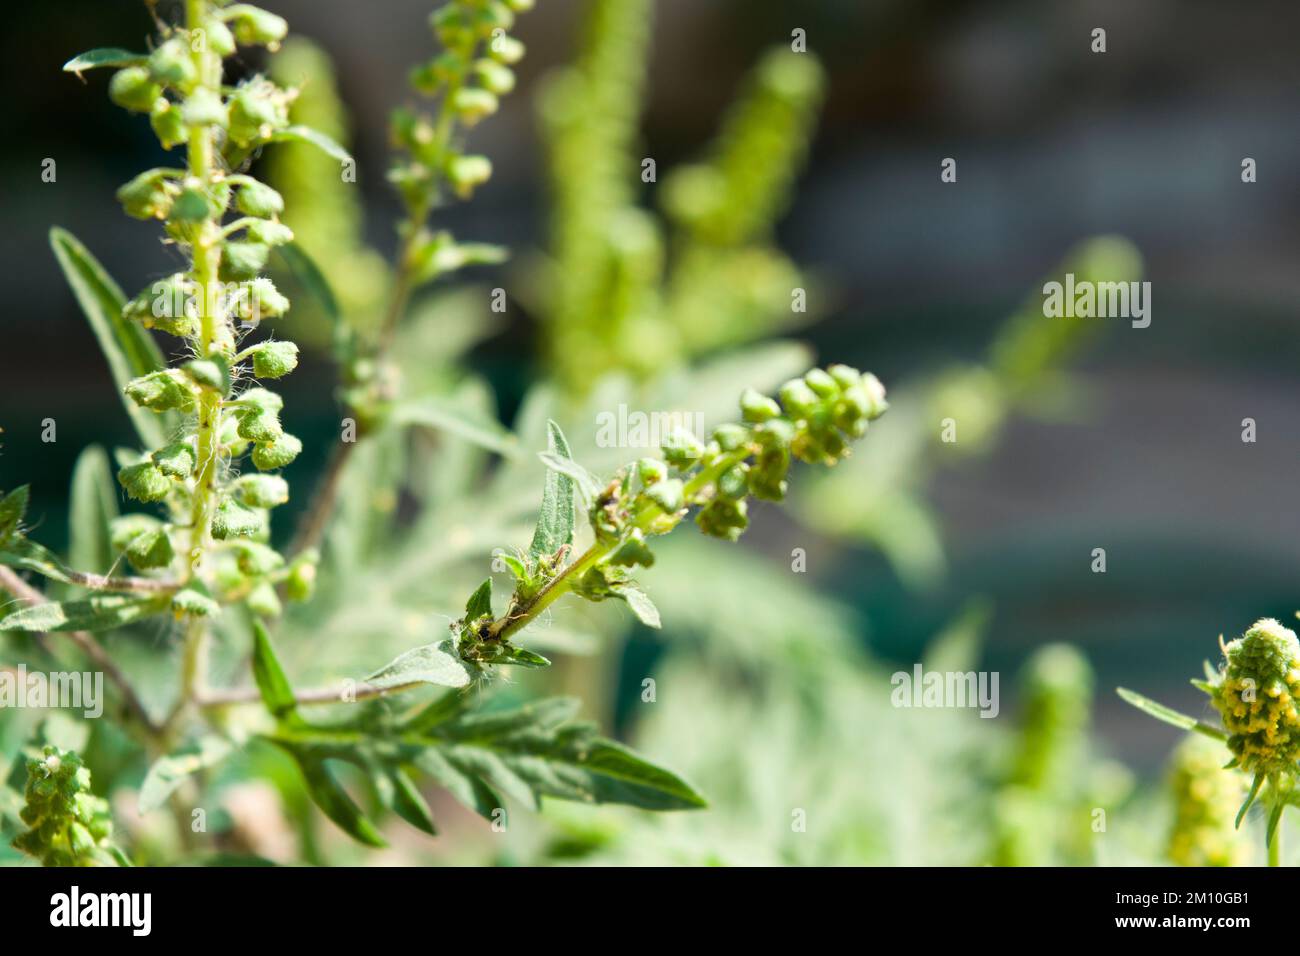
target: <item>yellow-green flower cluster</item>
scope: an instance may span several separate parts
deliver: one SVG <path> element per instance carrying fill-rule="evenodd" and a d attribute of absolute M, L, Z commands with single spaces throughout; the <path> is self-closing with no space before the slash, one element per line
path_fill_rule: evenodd
<path fill-rule="evenodd" d="M 1300 713 L 1296 703 L 1300 690 L 1300 645 L 1294 632 L 1273 619 L 1261 619 L 1240 637 L 1223 647 L 1225 661 L 1217 681 L 1210 685 L 1211 698 L 1229 733 L 1228 745 L 1243 770 L 1254 773 L 1294 772 L 1300 753 Z"/>
<path fill-rule="evenodd" d="M 1170 784 L 1174 805 L 1174 818 L 1168 838 L 1167 855 L 1171 862 L 1181 866 L 1234 866 L 1246 863 L 1245 843 L 1237 838 L 1234 821 L 1245 792 L 1244 780 L 1236 771 L 1223 769 L 1222 751 L 1217 743 L 1198 734 L 1191 734 L 1175 751 L 1170 776 Z"/>
<path fill-rule="evenodd" d="M 15 848 L 40 860 L 45 866 L 78 866 L 117 865 L 110 842 L 112 827 L 107 801 L 92 794 L 90 773 L 76 753 L 46 745 L 41 758 L 28 760 L 24 807 L 20 812 L 21 819 L 29 828 L 12 841 Z"/>

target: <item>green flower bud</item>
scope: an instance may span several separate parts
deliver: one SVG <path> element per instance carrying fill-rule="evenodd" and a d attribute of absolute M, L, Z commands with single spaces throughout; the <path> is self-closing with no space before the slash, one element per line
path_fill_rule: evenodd
<path fill-rule="evenodd" d="M 181 115 L 180 109 L 165 98 L 159 98 L 155 103 L 150 114 L 151 127 L 165 149 L 170 149 L 187 141 L 187 133 Z"/>
<path fill-rule="evenodd" d="M 211 526 L 212 537 L 217 540 L 226 540 L 239 537 L 253 537 L 261 531 L 263 526 L 263 518 L 259 512 L 246 507 L 231 498 L 226 498 L 221 502 L 213 516 Z"/>
<path fill-rule="evenodd" d="M 643 458 L 638 461 L 637 466 L 638 476 L 643 487 L 648 487 L 666 479 L 668 475 L 668 469 L 664 462 L 651 458 Z"/>
<path fill-rule="evenodd" d="M 314 592 L 319 554 L 315 549 L 308 549 L 294 559 L 285 581 L 286 593 L 291 601 L 302 602 L 309 600 Z"/>
<path fill-rule="evenodd" d="M 133 540 L 141 535 L 162 528 L 162 523 L 152 516 L 141 514 L 128 514 L 112 520 L 109 527 L 110 543 L 113 550 L 119 552 L 124 551 Z"/>
<path fill-rule="evenodd" d="M 235 494 L 244 504 L 258 508 L 272 508 L 286 503 L 289 499 L 289 490 L 287 482 L 281 476 L 252 474 L 243 476 L 236 480 L 233 487 Z"/>
<path fill-rule="evenodd" d="M 645 535 L 638 529 L 634 529 L 629 536 L 610 556 L 609 562 L 614 565 L 622 567 L 629 567 L 640 566 L 648 568 L 653 566 L 655 558 L 645 541 Z"/>
<path fill-rule="evenodd" d="M 474 20 L 474 25 L 480 37 L 490 37 L 497 30 L 508 31 L 514 26 L 516 17 L 510 6 L 500 0 L 487 0 L 476 13 Z"/>
<path fill-rule="evenodd" d="M 867 417 L 873 421 L 882 416 L 889 406 L 886 397 L 886 388 L 874 374 L 867 373 L 862 376 L 861 383 L 868 400 L 868 408 Z"/>
<path fill-rule="evenodd" d="M 277 50 L 288 31 L 288 23 L 284 18 L 257 7 L 246 4 L 236 4 L 223 11 L 223 16 L 230 23 L 236 40 L 242 45 L 263 45 L 273 52 Z"/>
<path fill-rule="evenodd" d="M 273 341 L 264 343 L 256 347 L 252 354 L 255 376 L 264 379 L 273 379 L 282 377 L 293 371 L 298 366 L 298 345 L 289 341 Z"/>
<path fill-rule="evenodd" d="M 804 375 L 804 381 L 815 394 L 822 398 L 833 398 L 839 395 L 840 389 L 834 378 L 827 372 L 818 368 L 814 368 Z"/>
<path fill-rule="evenodd" d="M 499 35 L 491 40 L 488 45 L 488 55 L 494 60 L 503 64 L 510 65 L 518 63 L 525 54 L 525 45 L 520 41 L 506 35 Z"/>
<path fill-rule="evenodd" d="M 230 100 L 228 131 L 231 140 L 242 147 L 269 139 L 274 133 L 289 126 L 289 105 L 290 95 L 262 77 L 255 77 L 239 85 Z"/>
<path fill-rule="evenodd" d="M 223 249 L 222 268 L 223 278 L 236 281 L 250 279 L 256 276 L 265 268 L 270 250 L 269 245 L 248 241 L 230 241 Z"/>
<path fill-rule="evenodd" d="M 861 374 L 858 370 L 844 364 L 836 364 L 828 367 L 827 372 L 843 391 L 860 386 L 862 379 Z"/>
<path fill-rule="evenodd" d="M 1218 681 L 1212 685 L 1212 702 L 1221 715 L 1229 734 L 1228 745 L 1243 770 L 1253 773 L 1294 772 L 1296 762 L 1300 757 L 1300 716 L 1295 701 L 1300 693 L 1300 645 L 1294 632 L 1272 619 L 1258 620 L 1243 636 L 1224 646 L 1225 663 Z"/>
<path fill-rule="evenodd" d="M 159 501 L 165 498 L 172 489 L 172 483 L 152 462 L 142 462 L 122 469 L 118 472 L 118 480 L 130 497 L 145 503 Z"/>
<path fill-rule="evenodd" d="M 187 478 L 192 474 L 196 461 L 195 452 L 192 444 L 185 442 L 178 442 L 169 445 L 152 453 L 151 459 L 161 472 L 169 477 L 181 479 Z"/>
<path fill-rule="evenodd" d="M 723 498 L 715 498 L 698 511 L 695 518 L 697 525 L 705 534 L 733 542 L 738 540 L 748 524 L 746 500 L 733 501 Z"/>
<path fill-rule="evenodd" d="M 287 298 L 278 291 L 270 279 L 263 277 L 249 281 L 243 285 L 239 299 L 233 311 L 243 320 L 253 322 L 266 318 L 274 318 L 288 311 L 290 304 Z"/>
<path fill-rule="evenodd" d="M 199 87 L 192 92 L 180 107 L 182 121 L 188 126 L 217 126 L 224 127 L 228 121 L 228 110 L 219 93 L 205 87 Z"/>
<path fill-rule="evenodd" d="M 461 88 L 453 97 L 452 106 L 457 115 L 466 126 L 474 126 L 484 118 L 495 113 L 499 106 L 497 97 L 489 91 L 476 88 Z"/>
<path fill-rule="evenodd" d="M 712 440 L 717 443 L 721 451 L 726 452 L 734 451 L 743 447 L 751 438 L 750 430 L 741 424 L 727 423 L 717 427 L 713 432 Z"/>
<path fill-rule="evenodd" d="M 495 95 L 500 96 L 507 95 L 514 89 L 516 82 L 515 74 L 510 68 L 492 59 L 479 59 L 474 65 L 474 72 L 483 88 Z"/>
<path fill-rule="evenodd" d="M 291 463 L 300 453 L 302 448 L 301 441 L 292 435 L 285 433 L 268 444 L 259 444 L 252 453 L 251 458 L 254 464 L 259 470 L 266 471 L 282 468 Z"/>
<path fill-rule="evenodd" d="M 136 219 L 166 218 L 170 211 L 174 196 L 179 192 L 179 188 L 167 178 L 176 171 L 161 169 L 152 169 L 138 175 L 118 189 L 116 197 L 128 215 Z"/>
<path fill-rule="evenodd" d="M 264 618 L 278 618 L 282 612 L 282 606 L 274 586 L 268 581 L 262 581 L 248 595 L 246 599 L 247 606 L 254 614 Z"/>
<path fill-rule="evenodd" d="M 133 112 L 150 112 L 162 94 L 161 88 L 153 82 L 148 71 L 141 67 L 125 67 L 114 74 L 109 84 L 109 95 L 112 102 L 121 107 Z"/>
<path fill-rule="evenodd" d="M 449 48 L 458 48 L 474 40 L 473 23 L 468 13 L 455 4 L 448 4 L 432 12 L 429 18 L 430 26 L 443 46 Z"/>
<path fill-rule="evenodd" d="M 157 83 L 183 89 L 187 88 L 193 84 L 197 78 L 197 72 L 187 43 L 182 37 L 173 37 L 156 48 L 150 56 L 148 62 L 148 72 Z"/>
<path fill-rule="evenodd" d="M 670 465 L 679 469 L 687 469 L 694 465 L 704 453 L 705 447 L 694 434 L 687 430 L 679 428 L 670 433 L 662 442 L 661 449 L 665 459 Z"/>
<path fill-rule="evenodd" d="M 1220 745 L 1198 734 L 1189 734 L 1175 752 L 1170 778 L 1174 807 L 1174 821 L 1169 834 L 1166 853 L 1170 861 L 1179 866 L 1237 866 L 1246 864 L 1246 844 L 1236 835 L 1235 818 L 1246 792 L 1242 776 L 1236 772 L 1222 769 L 1223 758 Z"/>
<path fill-rule="evenodd" d="M 477 155 L 455 157 L 448 163 L 447 170 L 448 180 L 456 194 L 463 199 L 470 198 L 475 188 L 489 181 L 492 171 L 492 164 L 486 157 Z"/>
<path fill-rule="evenodd" d="M 178 618 L 183 616 L 204 617 L 215 616 L 220 613 L 220 607 L 217 602 L 194 587 L 187 587 L 175 593 L 172 598 L 171 605 L 173 612 Z"/>
<path fill-rule="evenodd" d="M 275 413 L 259 410 L 250 410 L 240 417 L 237 434 L 241 437 L 250 441 L 261 442 L 273 442 L 283 434 L 283 430 L 278 418 Z"/>
<path fill-rule="evenodd" d="M 279 553 L 269 546 L 254 542 L 241 542 L 236 547 L 236 560 L 241 571 L 247 576 L 263 576 L 276 570 L 284 565 L 284 559 Z"/>
<path fill-rule="evenodd" d="M 170 369 L 157 371 L 133 380 L 125 386 L 124 392 L 138 405 L 159 412 L 174 409 L 188 411 L 193 407 L 194 398 L 190 389 L 181 378 L 179 373 Z"/>
<path fill-rule="evenodd" d="M 506 0 L 507 5 L 516 13 L 521 13 L 531 11 L 535 5 L 535 0 Z"/>
<path fill-rule="evenodd" d="M 191 381 L 202 388 L 214 391 L 224 397 L 229 389 L 229 374 L 224 365 L 224 360 L 220 362 L 210 359 L 196 359 L 186 362 L 182 367 L 183 371 Z"/>
<path fill-rule="evenodd" d="M 182 190 L 173 203 L 168 218 L 170 222 L 193 223 L 202 222 L 215 214 L 211 201 L 201 190 L 190 187 Z"/>
<path fill-rule="evenodd" d="M 272 246 L 282 245 L 293 241 L 294 234 L 291 228 L 282 223 L 269 220 L 256 220 L 247 226 L 247 235 L 252 241 Z M 285 311 L 287 311 L 287 300 L 285 300 Z"/>
<path fill-rule="evenodd" d="M 125 552 L 132 565 L 139 570 L 145 570 L 169 566 L 175 556 L 167 531 L 161 528 L 147 531 L 134 537 L 125 548 Z"/>
<path fill-rule="evenodd" d="M 282 213 L 284 209 L 284 200 L 280 193 L 271 187 L 256 181 L 241 184 L 237 198 L 237 208 L 246 215 L 267 219 Z"/>
<path fill-rule="evenodd" d="M 682 481 L 675 479 L 670 479 L 661 481 L 646 488 L 644 493 L 646 497 L 657 505 L 665 512 L 671 514 L 682 509 L 684 502 L 684 487 Z"/>
<path fill-rule="evenodd" d="M 203 28 L 206 32 L 208 48 L 213 52 L 224 58 L 234 53 L 236 48 L 236 40 L 230 29 L 221 21 L 214 18 L 208 18 Z"/>
<path fill-rule="evenodd" d="M 239 395 L 239 402 L 264 410 L 277 413 L 283 409 L 283 398 L 278 394 L 260 387 L 248 388 Z"/>
<path fill-rule="evenodd" d="M 780 408 L 774 400 L 751 388 L 745 390 L 740 399 L 740 405 L 744 419 L 748 422 L 761 423 L 780 415 Z"/>
<path fill-rule="evenodd" d="M 730 468 L 719 477 L 716 483 L 717 492 L 721 497 L 733 500 L 740 500 L 747 495 L 749 488 L 747 477 L 749 468 L 744 464 L 740 463 Z"/>
<path fill-rule="evenodd" d="M 796 417 L 802 417 L 810 413 L 817 404 L 817 395 L 803 379 L 795 379 L 784 384 L 779 391 L 780 400 L 787 412 Z"/>

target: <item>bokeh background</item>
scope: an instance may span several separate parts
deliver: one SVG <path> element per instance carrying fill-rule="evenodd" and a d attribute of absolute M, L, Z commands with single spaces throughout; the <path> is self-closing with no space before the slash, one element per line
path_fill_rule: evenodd
<path fill-rule="evenodd" d="M 763 508 L 747 541 L 757 574 L 784 575 L 792 546 L 808 550 L 810 575 L 881 672 L 910 668 L 953 622 L 978 621 L 978 667 L 1003 674 L 1003 724 L 1015 719 L 1020 701 L 1012 676 L 1035 648 L 1053 641 L 1076 644 L 1095 668 L 1094 749 L 1154 781 L 1178 735 L 1120 702 L 1110 689 L 1122 683 L 1197 715 L 1206 708 L 1188 682 L 1217 644 L 1264 615 L 1294 621 L 1300 565 L 1294 473 L 1300 434 L 1296 301 L 1300 298 L 1300 127 L 1295 118 L 1300 72 L 1292 40 L 1300 14 L 1285 2 L 938 2 L 934 0 L 658 0 L 635 155 L 655 158 L 660 174 L 700 156 L 754 63 L 798 26 L 826 70 L 826 93 L 807 161 L 776 231 L 777 245 L 815 282 L 811 322 L 778 333 L 807 343 L 819 358 L 873 369 L 895 392 L 895 408 L 867 440 L 909 427 L 937 434 L 945 413 L 962 420 L 987 401 L 976 370 L 1026 301 L 1031 321 L 1041 287 L 1091 236 L 1124 236 L 1139 253 L 1154 296 L 1151 327 L 1094 319 L 1094 334 L 1062 351 L 1049 385 L 1000 406 L 976 447 L 934 448 L 907 483 L 935 543 L 921 555 L 881 528 L 870 499 L 879 478 L 867 464 L 802 490 L 790 515 Z M 106 369 L 46 244 L 49 225 L 73 230 L 130 293 L 170 269 L 155 226 L 125 219 L 113 197 L 115 188 L 162 156 L 144 121 L 109 106 L 103 73 L 81 82 L 58 67 L 90 46 L 138 46 L 150 23 L 136 0 L 69 0 L 8 9 L 0 54 L 7 92 L 1 243 L 5 312 L 0 340 L 0 489 L 30 481 L 37 538 L 58 546 L 65 538 L 68 476 L 82 446 L 130 438 Z M 391 254 L 399 208 L 385 181 L 388 109 L 407 99 L 406 70 L 431 52 L 424 0 L 274 0 L 266 5 L 331 53 L 351 123 L 370 244 Z M 474 273 L 475 282 L 512 288 L 548 240 L 548 182 L 535 102 L 542 77 L 575 57 L 585 4 L 543 0 L 515 31 L 528 47 L 518 89 L 472 139 L 496 166 L 492 184 L 439 216 L 457 235 L 510 245 L 517 264 Z M 491 384 L 503 420 L 511 422 L 528 387 L 546 374 L 546 331 L 521 295 L 503 326 L 469 353 L 468 364 Z M 309 484 L 337 420 L 331 362 L 322 350 L 283 385 L 296 433 L 316 437 L 288 477 Z M 641 673 L 663 654 L 660 639 L 634 632 L 614 662 L 607 720 L 630 730 Z M 883 791 L 901 791 L 897 768 L 841 765 L 836 772 Z M 961 731 L 937 723 L 921 735 L 982 733 L 967 720 Z M 943 157 L 958 159 L 957 183 L 939 181 Z M 40 442 L 41 418 L 57 420 L 58 442 Z M 1090 52 L 1091 29 L 1107 29 L 1107 53 Z M 57 160 L 57 184 L 41 183 L 41 160 Z M 1257 160 L 1258 183 L 1241 182 L 1242 158 Z M 906 395 L 917 395 L 921 424 L 907 422 Z M 1107 573 L 1090 571 L 1096 547 L 1106 548 Z M 1242 442 L 1242 419 L 1257 422 L 1258 441 Z M 851 734 L 893 733 L 885 723 L 852 728 Z M 656 185 L 647 185 L 638 201 L 654 209 Z"/>

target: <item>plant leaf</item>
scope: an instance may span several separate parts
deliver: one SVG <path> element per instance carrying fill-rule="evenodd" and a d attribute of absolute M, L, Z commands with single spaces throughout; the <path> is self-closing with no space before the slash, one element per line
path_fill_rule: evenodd
<path fill-rule="evenodd" d="M 535 560 L 544 555 L 552 555 L 562 547 L 572 543 L 575 523 L 574 488 L 573 479 L 551 467 L 546 474 L 541 508 L 529 552 L 529 557 Z M 550 455 L 562 460 L 572 460 L 568 444 L 558 423 L 548 420 L 548 442 Z"/>
<path fill-rule="evenodd" d="M 273 649 L 268 632 L 260 621 L 254 621 L 254 643 L 252 665 L 256 682 L 267 710 L 278 720 L 294 722 L 297 717 L 297 705 L 292 689 Z"/>
<path fill-rule="evenodd" d="M 588 505 L 600 494 L 600 484 L 597 478 L 584 467 L 569 457 L 561 457 L 549 452 L 542 452 L 537 455 L 548 468 L 567 476 L 572 479 L 577 490 Z"/>
<path fill-rule="evenodd" d="M 399 404 L 393 411 L 392 420 L 397 424 L 421 426 L 445 432 L 503 456 L 514 457 L 520 454 L 515 436 L 497 422 L 453 403 L 436 397 L 426 396 Z"/>
<path fill-rule="evenodd" d="M 107 67 L 121 67 L 145 64 L 148 58 L 146 54 L 135 53 L 121 48 L 96 48 L 78 55 L 65 63 L 62 68 L 65 72 L 80 74 L 83 70 Z"/>
<path fill-rule="evenodd" d="M 226 758 L 234 749 L 233 745 L 223 738 L 210 735 L 201 738 L 190 746 L 176 753 L 159 758 L 150 767 L 142 784 L 139 796 L 139 812 L 143 814 L 160 807 L 185 779 L 203 769 L 216 765 Z"/>
<path fill-rule="evenodd" d="M 0 547 L 5 546 L 9 539 L 19 531 L 29 502 L 30 488 L 27 484 L 17 488 L 0 498 Z"/>
<path fill-rule="evenodd" d="M 1181 729 L 1195 731 L 1218 740 L 1227 740 L 1227 735 L 1223 730 L 1204 723 L 1192 717 L 1182 714 L 1126 688 L 1117 688 L 1118 695 L 1128 703 L 1154 717 Z"/>
<path fill-rule="evenodd" d="M 124 319 L 122 313 L 126 300 L 121 290 L 84 246 L 68 232 L 57 227 L 50 230 L 50 243 L 62 271 L 93 331 L 106 358 L 121 399 L 134 425 L 143 447 L 153 449 L 162 446 L 179 421 L 173 412 L 158 414 L 136 406 L 122 391 L 131 380 L 163 368 L 165 364 L 161 351 L 146 330 Z"/>
<path fill-rule="evenodd" d="M 53 632 L 84 630 L 95 632 L 120 627 L 163 612 L 169 605 L 171 596 L 111 594 L 97 594 L 85 599 L 65 602 L 51 602 L 20 609 L 0 619 L 0 631 Z"/>
<path fill-rule="evenodd" d="M 298 142 L 307 143 L 315 146 L 340 163 L 350 161 L 352 158 L 345 148 L 330 137 L 323 133 L 310 127 L 299 125 L 294 125 L 276 133 L 271 138 L 271 142 Z"/>
<path fill-rule="evenodd" d="M 389 807 L 404 820 L 421 831 L 436 836 L 437 831 L 430 809 L 416 785 L 405 771 L 398 767 L 387 771 L 387 777 L 391 785 Z"/>
<path fill-rule="evenodd" d="M 455 655 L 451 641 L 444 641 L 415 648 L 400 655 L 386 665 L 364 679 L 367 684 L 375 687 L 388 688 L 418 683 L 457 688 L 468 686 L 471 680 L 471 674 L 462 661 Z"/>
<path fill-rule="evenodd" d="M 657 629 L 661 628 L 661 618 L 657 608 L 647 594 L 638 586 L 629 582 L 610 586 L 610 592 L 615 596 L 625 601 L 629 608 L 642 623 L 649 627 Z"/>
<path fill-rule="evenodd" d="M 1234 828 L 1239 829 L 1244 818 L 1249 809 L 1253 804 L 1261 788 L 1264 778 L 1264 773 L 1256 773 L 1253 779 L 1252 785 L 1235 818 Z"/>
<path fill-rule="evenodd" d="M 551 663 L 547 658 L 526 649 L 511 645 L 503 649 L 501 656 L 493 659 L 492 663 L 507 665 L 513 665 L 537 668 L 549 667 Z"/>
<path fill-rule="evenodd" d="M 373 823 L 364 814 L 330 772 L 323 757 L 313 751 L 312 747 L 275 739 L 276 743 L 292 755 L 302 771 L 307 790 L 312 800 L 330 820 L 359 842 L 373 847 L 382 848 L 388 845 Z"/>
<path fill-rule="evenodd" d="M 97 573 L 105 573 L 111 568 L 116 557 L 111 545 L 109 525 L 119 514 L 116 485 L 106 452 L 100 446 L 89 446 L 81 452 L 74 467 L 71 486 L 69 559 L 72 566 Z"/>
<path fill-rule="evenodd" d="M 492 592 L 492 581 L 489 577 L 476 589 L 467 602 L 465 620 L 472 621 L 484 615 L 492 616 L 491 596 Z"/>
<path fill-rule="evenodd" d="M 1268 847 L 1272 845 L 1283 811 L 1286 805 L 1285 801 L 1281 800 L 1277 800 L 1272 807 L 1267 824 L 1265 846 Z"/>
<path fill-rule="evenodd" d="M 291 242 L 277 247 L 278 252 L 296 281 L 314 298 L 330 321 L 334 330 L 333 343 L 336 360 L 341 363 L 349 361 L 353 354 L 353 332 L 343 315 L 331 285 L 315 261 L 298 242 Z"/>

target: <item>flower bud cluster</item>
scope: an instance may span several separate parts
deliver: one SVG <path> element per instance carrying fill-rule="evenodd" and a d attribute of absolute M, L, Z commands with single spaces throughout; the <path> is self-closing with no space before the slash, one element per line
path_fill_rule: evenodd
<path fill-rule="evenodd" d="M 38 859 L 46 866 L 77 866 L 116 865 L 109 843 L 113 831 L 107 801 L 92 794 L 90 773 L 76 753 L 46 745 L 41 758 L 27 761 L 27 781 L 25 789 L 25 802 L 19 817 L 28 828 L 13 841 L 14 848 Z"/>
<path fill-rule="evenodd" d="M 1300 645 L 1294 632 L 1272 619 L 1260 619 L 1240 637 L 1223 646 L 1225 661 L 1216 681 L 1209 685 L 1212 703 L 1219 712 L 1229 734 L 1228 745 L 1240 768 L 1251 773 L 1294 773 L 1300 754 L 1300 714 L 1296 703 L 1300 690 Z"/>

